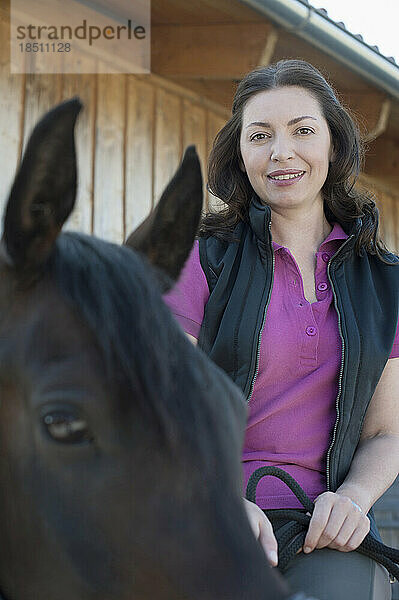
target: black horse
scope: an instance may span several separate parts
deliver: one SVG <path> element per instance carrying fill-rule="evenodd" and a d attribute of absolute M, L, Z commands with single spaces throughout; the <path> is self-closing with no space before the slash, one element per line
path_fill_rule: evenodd
<path fill-rule="evenodd" d="M 160 297 L 178 276 L 191 247 L 201 211 L 202 185 L 198 159 L 193 148 L 187 151 L 181 166 L 161 197 L 158 208 L 128 240 L 131 247 L 114 245 L 79 233 L 59 233 L 74 206 L 76 187 L 74 127 L 81 105 L 75 98 L 56 107 L 42 119 L 33 132 L 11 190 L 5 215 L 0 261 L 0 588 L 6 600 L 278 600 L 290 595 L 280 577 L 273 571 L 251 530 L 243 508 L 240 459 L 246 412 L 241 394 L 228 377 L 188 341 Z"/>

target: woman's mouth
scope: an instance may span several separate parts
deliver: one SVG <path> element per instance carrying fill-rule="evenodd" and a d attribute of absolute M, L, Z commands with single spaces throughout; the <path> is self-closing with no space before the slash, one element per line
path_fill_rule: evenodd
<path fill-rule="evenodd" d="M 301 171 L 303 172 L 296 174 L 292 174 L 273 176 L 268 175 L 267 178 L 274 184 L 278 186 L 283 186 L 292 185 L 304 177 L 305 171 Z"/>

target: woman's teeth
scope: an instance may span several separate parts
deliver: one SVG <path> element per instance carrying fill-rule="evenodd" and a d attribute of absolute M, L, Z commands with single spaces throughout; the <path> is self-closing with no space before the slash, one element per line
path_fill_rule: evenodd
<path fill-rule="evenodd" d="M 285 175 L 273 176 L 270 175 L 268 176 L 272 179 L 281 180 L 287 179 L 291 179 L 299 177 L 305 173 L 303 172 L 296 174 L 289 174 Z"/>

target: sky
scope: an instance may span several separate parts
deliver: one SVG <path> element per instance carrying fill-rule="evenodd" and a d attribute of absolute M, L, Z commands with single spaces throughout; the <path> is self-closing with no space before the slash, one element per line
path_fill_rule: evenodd
<path fill-rule="evenodd" d="M 398 33 L 399 15 L 399 0 L 310 0 L 310 4 L 316 8 L 324 8 L 328 11 L 328 16 L 335 21 L 343 21 L 347 29 L 352 33 L 362 35 L 365 42 L 370 45 L 377 45 L 381 53 L 386 56 L 393 56 L 399 65 L 399 37 Z"/>

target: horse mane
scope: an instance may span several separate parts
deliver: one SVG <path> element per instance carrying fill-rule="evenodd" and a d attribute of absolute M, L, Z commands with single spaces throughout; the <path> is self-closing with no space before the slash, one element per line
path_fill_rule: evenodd
<path fill-rule="evenodd" d="M 118 409 L 125 415 L 132 409 L 141 411 L 165 448 L 171 450 L 181 448 L 182 436 L 196 455 L 201 454 L 206 463 L 222 441 L 215 440 L 222 420 L 230 441 L 235 438 L 239 446 L 245 414 L 242 398 L 228 378 L 214 368 L 201 352 L 194 348 L 173 318 L 161 295 L 161 290 L 153 269 L 147 259 L 129 248 L 103 241 L 95 237 L 67 231 L 59 236 L 48 266 L 51 275 L 64 298 L 77 309 L 94 334 L 105 361 L 105 367 L 111 390 L 118 390 Z M 234 455 L 234 447 L 229 449 Z"/>

